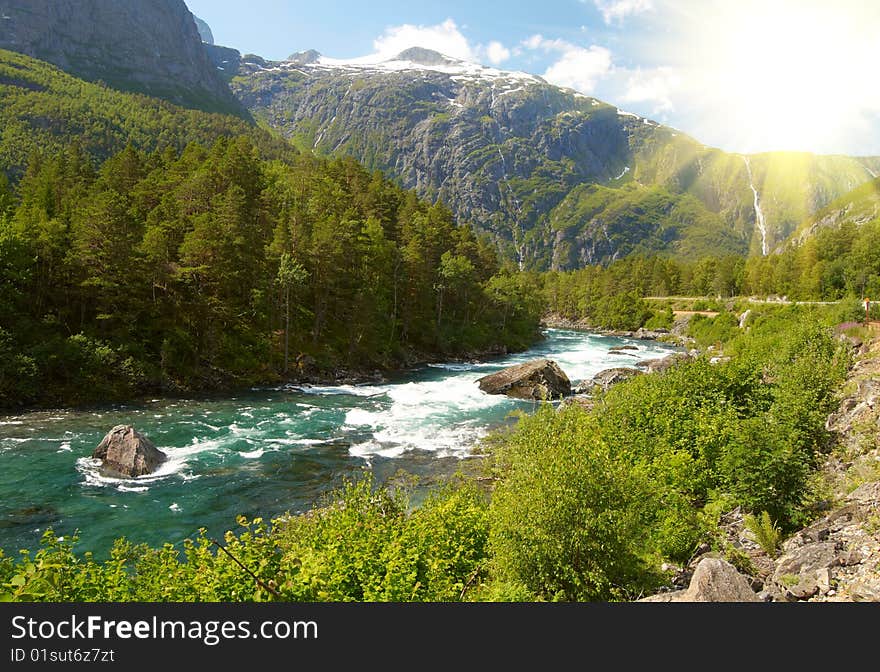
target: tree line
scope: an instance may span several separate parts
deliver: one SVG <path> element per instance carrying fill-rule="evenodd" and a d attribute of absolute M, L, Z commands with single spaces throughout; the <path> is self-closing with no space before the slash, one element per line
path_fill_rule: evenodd
<path fill-rule="evenodd" d="M 549 312 L 573 319 L 585 319 L 597 327 L 636 329 L 642 326 L 662 326 L 663 316 L 641 300 L 645 297 L 678 296 L 727 298 L 738 296 L 784 296 L 793 301 L 826 301 L 880 297 L 880 219 L 858 225 L 848 220 L 839 226 L 821 229 L 798 245 L 791 244 L 778 254 L 746 258 L 734 255 L 706 256 L 692 262 L 660 256 L 647 257 L 637 256 L 624 258 L 605 266 L 590 266 L 570 272 L 551 271 L 543 275 L 544 299 Z"/>
<path fill-rule="evenodd" d="M 0 185 L 0 406 L 108 401 L 147 391 L 178 391 L 282 380 L 305 372 L 392 367 L 427 357 L 454 356 L 491 349 L 523 348 L 535 339 L 542 305 L 535 281 L 502 267 L 492 243 L 457 225 L 447 207 L 424 202 L 349 159 L 323 160 L 308 156 L 263 161 L 250 138 L 219 139 L 210 147 L 191 142 L 181 153 L 170 147 L 147 153 L 130 146 L 96 167 L 76 142 L 57 154 L 34 154 L 17 186 Z"/>

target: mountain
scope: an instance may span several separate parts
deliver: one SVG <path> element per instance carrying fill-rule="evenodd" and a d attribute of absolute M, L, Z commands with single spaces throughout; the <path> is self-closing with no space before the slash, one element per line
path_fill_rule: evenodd
<path fill-rule="evenodd" d="M 303 148 L 323 153 L 351 155 L 371 169 L 379 169 L 428 198 L 447 202 L 460 220 L 492 235 L 497 243 L 524 266 L 565 269 L 610 260 L 634 252 L 658 252 L 684 256 L 726 252 L 759 254 L 772 251 L 803 219 L 880 171 L 880 159 L 787 154 L 737 155 L 707 147 L 683 133 L 572 90 L 551 85 L 538 76 L 484 67 L 415 47 L 388 61 L 376 63 L 331 60 L 313 51 L 300 52 L 279 63 L 245 55 L 231 81 L 232 90 L 253 115 Z"/>
<path fill-rule="evenodd" d="M 845 194 L 820 210 L 802 224 L 792 236 L 792 243 L 799 245 L 809 238 L 829 229 L 837 229 L 846 224 L 850 224 L 856 227 L 860 227 L 867 223 L 880 220 L 880 178 L 876 178 Z"/>
<path fill-rule="evenodd" d="M 0 171 L 15 181 L 23 174 L 32 156 L 39 151 L 46 155 L 58 154 L 75 143 L 97 163 L 129 146 L 146 151 L 169 148 L 180 151 L 193 141 L 208 147 L 220 137 L 249 136 L 266 157 L 278 157 L 295 152 L 287 143 L 237 117 L 182 108 L 155 98 L 117 91 L 96 83 L 87 82 L 61 71 L 54 66 L 18 53 L 0 50 L 0 161 Z"/>
<path fill-rule="evenodd" d="M 102 81 L 114 88 L 162 98 L 179 105 L 211 112 L 244 113 L 207 55 L 193 17 L 182 0 L 4 0 L 0 0 L 0 48 L 25 54 L 53 64 L 68 72 L 88 81 Z"/>

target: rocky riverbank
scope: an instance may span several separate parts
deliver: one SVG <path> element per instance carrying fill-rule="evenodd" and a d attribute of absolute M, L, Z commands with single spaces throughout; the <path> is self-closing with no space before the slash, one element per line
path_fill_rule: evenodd
<path fill-rule="evenodd" d="M 556 314 L 548 314 L 543 317 L 541 323 L 544 328 L 564 329 L 589 332 L 611 337 L 626 338 L 641 340 L 652 340 L 690 348 L 694 346 L 694 340 L 686 335 L 688 322 L 691 316 L 677 317 L 670 329 L 657 329 L 651 330 L 642 328 L 632 331 L 605 329 L 592 326 L 586 319 L 576 320 Z"/>
<path fill-rule="evenodd" d="M 440 361 L 451 363 L 482 362 L 488 359 L 505 357 L 512 351 L 504 345 L 469 351 L 452 355 L 446 355 L 409 352 L 398 362 L 383 368 L 320 367 L 314 358 L 308 355 L 301 355 L 292 362 L 289 371 L 283 375 L 283 383 L 290 386 L 333 385 L 385 384 L 393 377 L 428 364 Z"/>
<path fill-rule="evenodd" d="M 827 456 L 819 476 L 821 483 L 817 490 L 828 494 L 825 499 L 814 505 L 817 520 L 783 540 L 776 550 L 761 545 L 744 523 L 743 511 L 736 509 L 722 518 L 722 531 L 728 546 L 727 557 L 736 565 L 740 578 L 733 576 L 728 565 L 723 572 L 708 572 L 699 568 L 706 562 L 718 562 L 718 553 L 705 549 L 684 568 L 670 568 L 675 574 L 670 589 L 643 601 L 742 601 L 741 578 L 746 581 L 757 598 L 763 601 L 799 602 L 880 602 L 880 338 L 860 347 L 858 357 L 841 391 L 839 407 L 827 420 L 826 427 L 834 437 L 834 447 Z M 717 581 L 709 592 L 705 590 L 707 576 Z"/>

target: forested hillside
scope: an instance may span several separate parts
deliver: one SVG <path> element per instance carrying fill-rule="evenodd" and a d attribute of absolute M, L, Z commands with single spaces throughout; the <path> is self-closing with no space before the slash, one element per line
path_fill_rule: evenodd
<path fill-rule="evenodd" d="M 455 223 L 449 210 L 425 203 L 350 160 L 328 161 L 307 157 L 265 163 L 249 138 L 219 139 L 210 147 L 190 143 L 180 155 L 172 146 L 149 154 L 129 146 L 96 169 L 80 146 L 74 143 L 61 152 L 35 155 L 14 192 L 4 184 L 0 222 L 0 404 L 103 402 L 150 390 L 172 391 L 213 388 L 272 381 L 348 366 L 361 370 L 398 365 L 427 356 L 447 356 L 489 348 L 524 347 L 538 335 L 539 299 L 527 277 L 500 272 L 494 248 Z"/>
<path fill-rule="evenodd" d="M 157 98 L 117 91 L 100 84 L 87 82 L 70 75 L 47 63 L 13 52 L 0 50 L 0 156 L 0 169 L 14 181 L 22 175 L 32 154 L 38 151 L 48 154 L 58 153 L 75 141 L 84 153 L 95 160 L 103 160 L 129 146 L 146 151 L 169 148 L 180 151 L 190 142 L 210 144 L 219 137 L 248 135 L 266 156 L 279 157 L 296 152 L 286 143 L 234 116 L 214 114 L 181 108 Z"/>

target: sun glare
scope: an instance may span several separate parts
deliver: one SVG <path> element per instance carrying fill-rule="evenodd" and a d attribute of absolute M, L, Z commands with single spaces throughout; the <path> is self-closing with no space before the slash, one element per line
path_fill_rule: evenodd
<path fill-rule="evenodd" d="M 729 138 L 735 138 L 735 151 L 749 152 L 776 150 L 826 151 L 827 147 L 853 143 L 857 134 L 876 118 L 880 102 L 872 73 L 880 47 L 875 31 L 880 23 L 880 12 L 869 2 L 861 7 L 843 0 L 837 3 L 804 1 L 755 1 L 702 3 L 700 13 L 689 16 L 685 30 L 690 37 L 675 48 L 691 88 L 688 97 L 713 112 L 705 123 Z"/>

